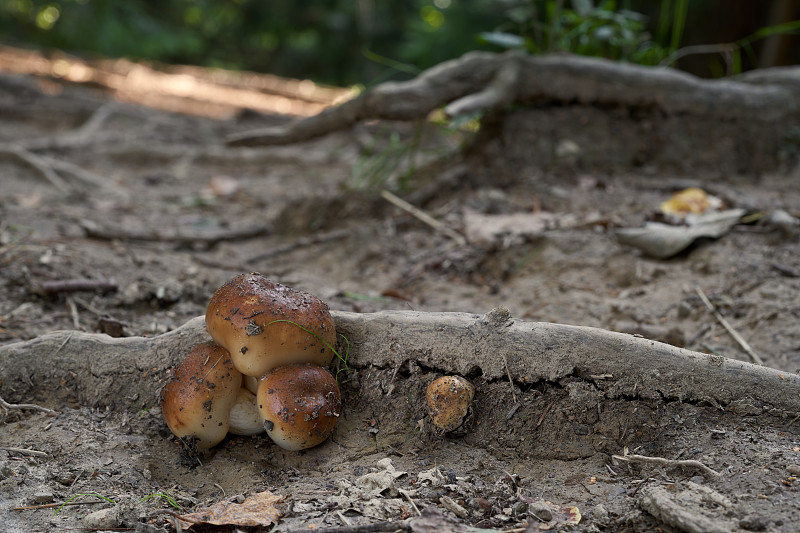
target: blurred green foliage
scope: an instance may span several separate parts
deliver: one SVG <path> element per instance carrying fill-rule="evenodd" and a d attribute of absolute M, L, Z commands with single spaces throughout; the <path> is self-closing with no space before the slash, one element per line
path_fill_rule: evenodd
<path fill-rule="evenodd" d="M 740 19 L 763 30 L 745 41 L 718 31 L 719 25 L 708 25 L 709 16 L 721 20 L 733 10 L 711 0 L 687 0 L 408 0 L 400 2 L 385 0 L 309 0 L 298 2 L 287 0 L 0 0 L 0 42 L 60 49 L 76 54 L 151 60 L 162 62 L 261 71 L 338 85 L 373 84 L 389 79 L 402 79 L 471 50 L 520 48 L 532 53 L 561 51 L 651 65 L 674 60 L 691 28 L 700 28 L 712 42 L 728 42 L 750 54 L 750 64 L 758 64 L 750 43 L 776 32 L 798 32 L 797 23 L 767 27 L 768 5 L 752 7 Z"/>
<path fill-rule="evenodd" d="M 282 0 L 1 0 L 0 5 L 0 40 L 9 44 L 30 44 L 77 53 L 229 68 L 262 71 L 342 85 L 358 83 L 370 84 L 393 76 L 408 77 L 435 64 L 480 47 L 473 37 L 479 32 L 503 21 L 503 4 L 490 0 L 417 0 L 398 2 L 379 0 L 309 0 L 300 2 Z"/>
<path fill-rule="evenodd" d="M 494 31 L 479 34 L 481 41 L 494 44 L 504 48 L 525 50 L 532 53 L 566 52 L 650 65 L 656 65 L 665 58 L 672 49 L 654 40 L 648 31 L 648 17 L 638 12 L 619 6 L 615 0 L 606 0 L 595 5 L 591 0 L 573 0 L 568 6 L 559 1 L 541 2 L 534 0 L 522 0 L 506 11 L 507 22 Z M 676 35 L 680 35 L 685 24 L 687 0 L 677 0 L 673 10 L 670 2 L 662 1 L 663 10 L 659 19 L 670 21 Z M 672 40 L 679 43 L 680 38 Z"/>

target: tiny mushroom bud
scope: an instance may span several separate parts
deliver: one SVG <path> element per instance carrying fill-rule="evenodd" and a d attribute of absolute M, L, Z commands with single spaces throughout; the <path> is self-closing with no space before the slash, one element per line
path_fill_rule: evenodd
<path fill-rule="evenodd" d="M 335 379 L 327 370 L 317 365 L 307 364 L 296 364 L 283 366 L 273 370 L 260 381 L 257 398 L 257 404 L 267 432 L 271 439 L 279 446 L 288 450 L 300 450 L 313 447 L 324 441 L 333 432 L 341 410 L 341 401 L 339 389 Z"/>
<path fill-rule="evenodd" d="M 230 351 L 235 366 L 245 375 L 259 377 L 280 366 L 295 363 L 311 363 L 323 366 L 329 365 L 333 357 L 332 347 L 336 340 L 334 323 L 327 305 L 312 294 L 273 282 L 256 273 L 238 275 L 227 282 L 214 293 L 208 306 L 206 314 L 206 325 L 212 339 Z"/>
<path fill-rule="evenodd" d="M 192 348 L 186 358 L 175 370 L 172 380 L 164 388 L 162 398 L 162 413 L 171 432 L 180 438 L 195 437 L 198 448 L 208 449 L 222 441 L 229 429 L 230 422 L 229 417 L 232 408 L 236 402 L 238 393 L 242 388 L 242 374 L 234 367 L 228 351 L 214 343 L 209 342 L 199 344 Z"/>
<path fill-rule="evenodd" d="M 453 431 L 459 427 L 468 413 L 469 407 L 476 391 L 474 386 L 465 379 L 459 376 L 444 376 L 435 380 L 428 386 L 426 395 L 428 411 L 432 419 L 434 425 L 445 432 Z"/>

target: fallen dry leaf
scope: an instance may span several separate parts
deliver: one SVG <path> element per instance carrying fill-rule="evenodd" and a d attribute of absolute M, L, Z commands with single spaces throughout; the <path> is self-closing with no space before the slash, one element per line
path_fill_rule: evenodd
<path fill-rule="evenodd" d="M 541 211 L 536 213 L 485 214 L 465 208 L 464 213 L 464 228 L 467 240 L 471 243 L 485 246 L 499 244 L 505 247 L 539 237 L 548 230 L 569 225 L 574 223 L 574 216 L 567 214 L 558 214 Z"/>
<path fill-rule="evenodd" d="M 275 505 L 283 500 L 283 497 L 274 495 L 267 490 L 250 496 L 240 504 L 227 501 L 220 502 L 210 507 L 186 515 L 178 516 L 182 527 L 187 529 L 194 525 L 200 524 L 227 525 L 247 527 L 269 527 L 276 523 L 280 515 Z"/>
<path fill-rule="evenodd" d="M 615 232 L 618 243 L 639 248 L 647 255 L 661 259 L 672 257 L 686 248 L 700 237 L 713 238 L 718 238 L 724 235 L 734 226 L 740 222 L 741 218 L 745 213 L 745 209 L 731 209 L 726 211 L 706 213 L 692 220 L 693 225 L 685 226 L 675 226 L 654 222 L 648 222 L 643 228 L 619 228 Z"/>
<path fill-rule="evenodd" d="M 552 512 L 552 520 L 547 525 L 551 528 L 559 528 L 565 525 L 577 525 L 580 521 L 582 517 L 578 507 L 573 506 L 569 507 L 555 507 Z"/>

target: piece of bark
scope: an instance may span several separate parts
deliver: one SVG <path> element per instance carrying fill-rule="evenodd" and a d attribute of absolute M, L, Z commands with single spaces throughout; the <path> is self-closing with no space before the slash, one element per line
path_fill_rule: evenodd
<path fill-rule="evenodd" d="M 800 412 L 800 376 L 740 361 L 690 351 L 646 339 L 595 328 L 513 320 L 502 307 L 484 315 L 461 313 L 432 313 L 408 311 L 388 311 L 362 314 L 333 310 L 337 331 L 350 341 L 349 366 L 360 368 L 369 366 L 396 367 L 405 361 L 414 361 L 439 372 L 472 375 L 480 373 L 487 380 L 507 380 L 505 361 L 512 378 L 528 383 L 543 380 L 555 382 L 569 376 L 595 381 L 608 398 L 631 397 L 659 401 L 704 402 L 733 410 Z M 196 317 L 173 331 L 153 338 L 136 337 L 118 338 L 74 331 L 58 331 L 27 341 L 0 346 L 0 395 L 10 401 L 35 401 L 55 408 L 66 402 L 95 406 L 124 407 L 141 394 L 156 394 L 169 376 L 169 369 L 181 361 L 192 345 L 209 339 L 202 317 Z"/>
<path fill-rule="evenodd" d="M 680 488 L 671 491 L 665 487 L 655 485 L 651 485 L 644 488 L 639 499 L 639 507 L 659 520 L 681 531 L 688 533 L 724 533 L 737 530 L 734 523 L 725 516 L 724 509 L 730 506 L 730 502 L 724 502 L 728 499 L 710 488 L 688 481 Z M 713 506 L 704 502 L 714 502 Z"/>

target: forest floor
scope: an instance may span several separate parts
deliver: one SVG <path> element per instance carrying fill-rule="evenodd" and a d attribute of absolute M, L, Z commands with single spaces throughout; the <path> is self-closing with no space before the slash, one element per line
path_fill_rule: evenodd
<path fill-rule="evenodd" d="M 291 146 L 228 149 L 225 135 L 285 122 L 289 117 L 240 109 L 214 117 L 179 113 L 116 100 L 103 86 L 76 86 L 57 79 L 5 74 L 0 82 L 0 344 L 14 343 L 56 330 L 72 329 L 127 336 L 157 336 L 203 313 L 213 291 L 236 274 L 253 271 L 318 295 L 334 309 L 364 312 L 393 309 L 482 313 L 503 305 L 518 319 L 590 326 L 631 333 L 691 349 L 747 361 L 751 358 L 699 299 L 699 288 L 768 366 L 788 372 L 800 370 L 800 246 L 796 237 L 758 224 L 738 225 L 720 239 L 701 242 L 673 259 L 652 260 L 614 240 L 614 228 L 642 226 L 675 191 L 693 184 L 748 212 L 784 211 L 800 216 L 800 179 L 796 171 L 752 176 L 673 175 L 654 169 L 607 173 L 529 174 L 498 184 L 462 163 L 456 178 L 426 195 L 413 195 L 431 184 L 418 178 L 402 190 L 395 174 L 387 184 L 450 228 L 467 235 L 469 244 L 433 228 L 381 198 L 379 159 L 423 134 L 421 160 L 456 149 L 468 134 L 427 126 L 375 122 Z M 460 433 L 442 436 L 429 427 L 422 399 L 432 372 L 412 365 L 407 368 L 353 368 L 343 382 L 344 412 L 333 439 L 302 454 L 280 450 L 265 437 L 229 437 L 198 464 L 189 462 L 161 419 L 156 390 L 130 398 L 130 408 L 119 412 L 80 404 L 49 405 L 46 398 L 4 398 L 14 402 L 37 402 L 57 410 L 57 415 L 12 410 L 0 424 L 0 520 L 6 531 L 49 531 L 70 528 L 172 530 L 166 494 L 186 510 L 268 490 L 280 496 L 278 530 L 339 528 L 411 518 L 433 506 L 459 524 L 498 530 L 566 527 L 588 531 L 797 531 L 800 517 L 800 420 L 760 409 L 602 398 L 583 382 L 533 383 L 491 383 L 470 375 L 479 392 L 471 419 Z M 611 457 L 627 450 L 632 454 L 699 461 L 723 475 L 710 477 L 697 468 L 625 462 Z M 97 290 L 66 292 L 56 282 L 78 279 L 101 283 Z M 81 497 L 77 506 L 41 507 L 80 494 L 102 495 Z M 522 216 L 504 230 L 490 231 L 513 215 Z M 101 507 L 112 509 L 104 516 L 83 517 Z"/>

